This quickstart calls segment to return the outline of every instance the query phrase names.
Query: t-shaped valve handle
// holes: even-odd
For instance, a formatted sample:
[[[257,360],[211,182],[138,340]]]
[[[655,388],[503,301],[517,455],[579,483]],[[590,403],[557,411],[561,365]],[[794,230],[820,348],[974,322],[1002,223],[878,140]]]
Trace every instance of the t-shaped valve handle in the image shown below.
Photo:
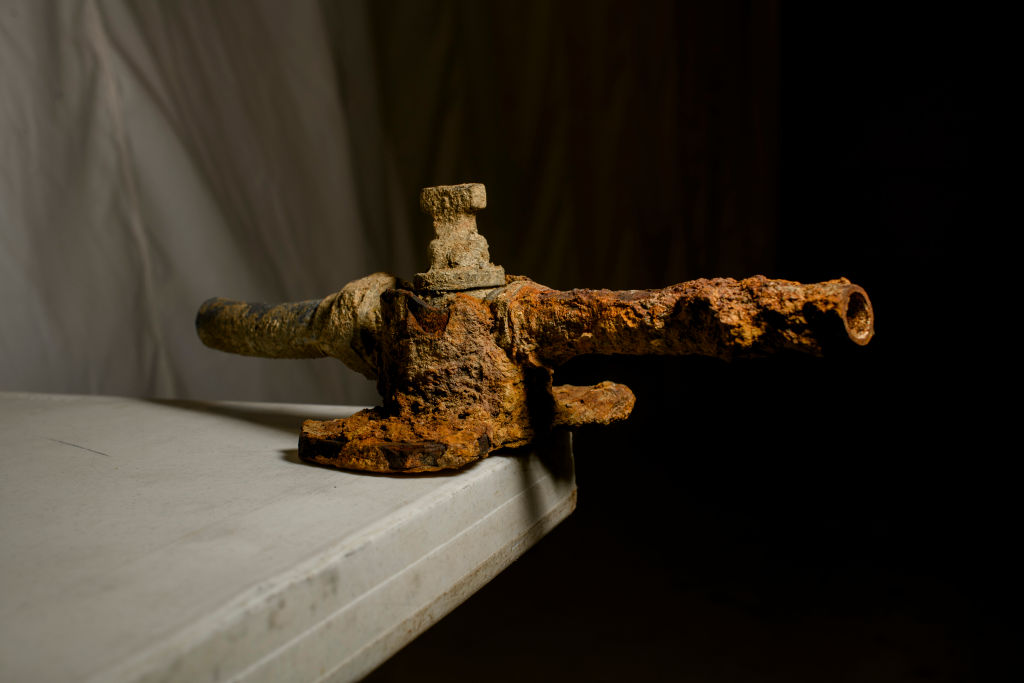
[[[430,187],[420,193],[420,208],[432,217],[436,236],[429,246],[431,264],[428,272],[417,274],[414,281],[415,288],[420,291],[446,292],[498,287],[505,284],[504,268],[491,264],[487,240],[477,232],[475,213],[486,207],[486,192],[483,184],[469,183],[457,185]]]

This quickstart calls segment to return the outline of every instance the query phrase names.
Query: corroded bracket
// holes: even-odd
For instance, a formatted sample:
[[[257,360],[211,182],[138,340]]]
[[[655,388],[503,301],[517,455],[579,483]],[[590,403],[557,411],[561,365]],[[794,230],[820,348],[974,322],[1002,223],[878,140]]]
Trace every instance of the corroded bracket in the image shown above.
[[[482,184],[468,184],[424,189],[420,205],[433,217],[436,236],[430,247],[431,269],[416,276],[415,287],[381,272],[356,281],[326,299],[272,307],[213,299],[203,305],[196,320],[200,338],[209,346],[232,352],[273,357],[335,357],[377,381],[383,404],[345,419],[304,422],[298,454],[307,461],[344,468],[383,472],[417,472],[462,467],[499,448],[524,445],[545,429],[622,421],[631,413],[635,399],[628,387],[606,381],[590,387],[552,386],[553,370],[570,358],[584,354],[705,355],[729,360],[784,351],[820,355],[833,339],[864,346],[873,336],[873,312],[865,290],[843,279],[807,285],[765,278],[694,280],[658,290],[552,290],[522,277],[508,276],[490,261],[486,240],[476,230],[474,213],[487,205]]]

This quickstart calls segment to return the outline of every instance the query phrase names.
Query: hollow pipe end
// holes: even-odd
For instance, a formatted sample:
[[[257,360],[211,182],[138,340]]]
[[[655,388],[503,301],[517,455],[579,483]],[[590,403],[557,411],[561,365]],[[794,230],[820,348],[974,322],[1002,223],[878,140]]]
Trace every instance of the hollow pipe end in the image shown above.
[[[874,318],[873,309],[869,298],[864,289],[857,285],[850,284],[846,288],[843,299],[842,316],[845,328],[849,337],[854,343],[863,346],[869,343],[874,334]]]

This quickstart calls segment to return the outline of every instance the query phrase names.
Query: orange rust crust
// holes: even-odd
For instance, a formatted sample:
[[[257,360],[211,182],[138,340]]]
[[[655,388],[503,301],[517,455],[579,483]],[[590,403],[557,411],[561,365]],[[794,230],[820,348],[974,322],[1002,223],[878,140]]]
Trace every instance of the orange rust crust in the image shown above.
[[[553,387],[552,392],[554,404],[553,426],[568,427],[577,427],[589,424],[607,425],[628,418],[635,404],[635,396],[627,386],[608,381],[604,381],[596,385],[590,386],[562,385]]]
[[[307,420],[303,423],[299,446],[300,457],[309,462],[341,468],[385,473],[390,472],[412,473],[461,468],[473,461],[487,456],[492,449],[488,426],[477,422],[449,422],[443,417],[412,420],[386,416],[378,409],[366,409],[348,418],[323,421]]]
[[[696,354],[728,359],[791,351],[820,355],[833,338],[866,344],[873,333],[870,303],[862,289],[843,279],[808,285],[758,276],[739,281],[729,279],[697,280],[658,290],[630,291],[588,290],[555,291],[519,277],[508,277],[506,286],[483,299],[462,292],[426,299],[401,288],[381,292],[379,336],[373,345],[383,405],[346,419],[304,423],[298,454],[306,460],[342,468],[384,472],[421,472],[463,467],[499,448],[525,445],[538,432],[557,426],[576,427],[586,424],[606,424],[627,418],[636,400],[628,387],[606,381],[590,387],[552,386],[553,369],[574,356],[585,354]]]
[[[539,365],[554,367],[573,357],[584,354],[677,355],[700,355],[727,359],[757,356],[779,351],[792,351],[820,355],[830,339],[845,338],[864,345],[873,334],[870,305],[862,289],[844,278],[809,285],[757,276],[739,281],[727,278],[694,280],[658,290],[552,290],[532,284],[520,286],[507,307],[509,314],[510,345],[516,356]]]

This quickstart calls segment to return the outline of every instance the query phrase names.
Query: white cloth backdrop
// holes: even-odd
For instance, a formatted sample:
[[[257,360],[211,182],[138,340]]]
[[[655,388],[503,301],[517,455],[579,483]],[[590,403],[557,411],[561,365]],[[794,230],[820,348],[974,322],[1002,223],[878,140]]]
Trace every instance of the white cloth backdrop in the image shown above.
[[[372,383],[333,360],[289,361],[242,358],[205,349],[194,335],[193,320],[198,305],[211,295],[270,302],[321,297],[378,268],[408,276],[413,270],[407,217],[391,207],[408,205],[394,199],[387,158],[357,172],[351,161],[351,124],[339,88],[319,6],[312,2],[129,2],[125,0],[0,0],[0,311],[0,389],[206,398],[371,403],[377,399]],[[338,10],[349,62],[373,74],[369,45],[354,38],[367,33],[362,5],[350,2]],[[372,78],[366,77],[360,107],[373,119]],[[373,126],[361,126],[358,135],[375,135]]]
[[[377,399],[371,383],[334,360],[288,361],[242,358],[207,350],[195,337],[192,320],[199,304],[211,295],[274,302],[322,297],[357,277],[382,269],[408,278],[425,265],[431,226],[415,205],[422,186],[471,181],[487,183],[490,207],[479,218],[496,263],[553,287],[655,288],[698,277],[774,274],[777,16],[772,3],[739,0],[711,3],[516,0],[512,2],[400,0],[0,0],[0,388],[161,396],[367,403]]]

